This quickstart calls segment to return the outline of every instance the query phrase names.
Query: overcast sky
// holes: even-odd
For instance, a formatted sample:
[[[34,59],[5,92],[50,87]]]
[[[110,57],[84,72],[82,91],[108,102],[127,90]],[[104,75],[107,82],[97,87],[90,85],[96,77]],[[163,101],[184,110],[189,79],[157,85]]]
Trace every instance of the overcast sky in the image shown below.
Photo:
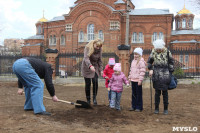
[[[0,30],[1,28],[0,35],[0,45],[2,44],[4,39],[15,38],[22,38],[24,39],[31,36],[36,34],[36,29],[35,24],[43,15],[43,9],[46,11],[44,12],[45,18],[49,20],[53,18],[53,17],[60,16],[69,12],[69,7],[74,5],[75,0],[0,0]],[[184,0],[132,0],[133,4],[134,4],[136,9],[147,8],[168,9],[171,11],[169,12],[174,14],[174,15],[184,7]],[[185,4],[187,9],[191,11],[195,15],[194,28],[200,28],[200,14],[195,6],[191,1],[192,0],[185,0]]]

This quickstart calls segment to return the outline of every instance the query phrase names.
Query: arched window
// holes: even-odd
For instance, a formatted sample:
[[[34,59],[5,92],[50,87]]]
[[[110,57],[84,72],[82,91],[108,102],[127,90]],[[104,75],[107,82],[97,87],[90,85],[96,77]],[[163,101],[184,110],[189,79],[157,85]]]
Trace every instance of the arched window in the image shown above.
[[[154,32],[153,35],[153,41],[157,40],[157,32]]]
[[[103,31],[101,30],[99,30],[99,38],[102,40],[104,40]]]
[[[163,41],[163,32],[159,32],[159,39],[162,39]]]
[[[38,26],[37,28],[38,34],[42,34],[41,33],[42,29],[41,31],[41,26]]]
[[[65,36],[63,35],[61,35],[61,45],[65,45]]]
[[[192,19],[190,17],[188,24],[189,28],[192,28]]]
[[[54,34],[53,41],[53,45],[56,45],[56,36]]]
[[[94,24],[89,24],[87,28],[88,41],[94,40]]]
[[[84,42],[84,35],[83,31],[80,31],[79,34],[79,42]]]
[[[135,43],[137,42],[137,33],[135,32],[133,32],[132,38],[132,42]]]
[[[182,19],[182,28],[186,28],[186,19],[184,19],[186,18]]]
[[[177,24],[179,29],[180,27],[180,22],[179,19],[177,23],[179,24]]]
[[[52,45],[53,41],[52,43],[52,35],[50,35],[49,40],[49,45]]]
[[[143,37],[143,33],[141,32],[139,32],[139,43],[143,43],[144,42]]]

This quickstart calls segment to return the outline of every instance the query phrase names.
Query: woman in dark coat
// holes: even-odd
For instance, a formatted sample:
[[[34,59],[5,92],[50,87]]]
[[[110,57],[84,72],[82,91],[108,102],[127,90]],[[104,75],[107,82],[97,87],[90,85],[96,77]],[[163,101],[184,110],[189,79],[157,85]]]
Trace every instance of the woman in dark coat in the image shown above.
[[[85,47],[84,52],[84,58],[82,64],[82,74],[85,80],[85,91],[88,104],[90,104],[90,95],[91,81],[92,79],[93,87],[93,104],[96,105],[97,105],[97,101],[96,99],[98,88],[98,77],[103,74],[102,57],[102,48],[101,48],[103,43],[102,42],[100,39],[90,41]]]
[[[168,87],[170,83],[171,79],[171,75],[174,70],[173,64],[174,66],[173,59],[171,53],[165,46],[165,42],[162,40],[157,40],[153,42],[154,48],[151,53],[147,63],[148,63],[149,75],[151,78],[152,76],[153,86],[155,90],[155,112],[153,113],[157,114],[159,113],[159,109],[160,97],[162,91],[163,98],[164,110],[163,114],[168,114]],[[169,60],[168,58],[169,56]]]

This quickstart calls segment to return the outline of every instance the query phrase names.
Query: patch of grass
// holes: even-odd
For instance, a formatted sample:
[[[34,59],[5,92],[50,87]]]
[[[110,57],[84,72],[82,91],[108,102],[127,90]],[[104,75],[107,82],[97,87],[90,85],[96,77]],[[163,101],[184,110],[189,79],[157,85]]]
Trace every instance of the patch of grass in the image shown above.
[[[195,84],[194,80],[191,84]]]

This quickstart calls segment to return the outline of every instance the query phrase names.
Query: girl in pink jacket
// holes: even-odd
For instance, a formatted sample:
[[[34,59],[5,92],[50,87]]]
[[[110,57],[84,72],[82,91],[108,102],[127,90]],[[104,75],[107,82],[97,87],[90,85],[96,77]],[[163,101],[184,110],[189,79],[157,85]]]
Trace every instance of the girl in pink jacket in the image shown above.
[[[139,112],[143,110],[143,106],[142,89],[142,82],[144,78],[146,70],[146,63],[142,57],[143,50],[140,48],[135,48],[134,53],[134,58],[131,64],[130,73],[128,78],[131,82],[132,86],[132,106],[130,110],[130,111],[134,111]]]
[[[123,89],[123,83],[127,85],[128,86],[129,86],[129,82],[123,72],[121,72],[121,63],[116,63],[113,69],[114,71],[114,72],[110,80],[108,87],[110,87],[107,89],[111,89],[111,97],[110,108],[115,108],[116,110],[120,110],[120,105],[121,97]]]

